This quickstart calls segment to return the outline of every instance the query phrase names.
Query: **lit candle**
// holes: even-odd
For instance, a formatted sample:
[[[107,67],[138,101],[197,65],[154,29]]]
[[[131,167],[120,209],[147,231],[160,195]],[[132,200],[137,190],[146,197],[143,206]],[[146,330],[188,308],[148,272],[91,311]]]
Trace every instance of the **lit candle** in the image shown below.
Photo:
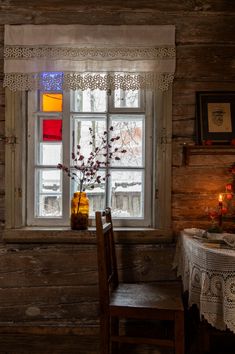
[[[221,193],[219,196],[218,202],[219,200],[219,206],[222,207],[223,197]]]

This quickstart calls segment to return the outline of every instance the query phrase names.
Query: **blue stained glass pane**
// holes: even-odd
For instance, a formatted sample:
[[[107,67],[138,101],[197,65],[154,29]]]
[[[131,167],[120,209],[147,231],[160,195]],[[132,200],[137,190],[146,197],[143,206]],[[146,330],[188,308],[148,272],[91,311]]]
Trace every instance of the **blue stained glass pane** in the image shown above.
[[[63,72],[42,72],[41,75],[41,90],[44,91],[62,91],[63,81]]]

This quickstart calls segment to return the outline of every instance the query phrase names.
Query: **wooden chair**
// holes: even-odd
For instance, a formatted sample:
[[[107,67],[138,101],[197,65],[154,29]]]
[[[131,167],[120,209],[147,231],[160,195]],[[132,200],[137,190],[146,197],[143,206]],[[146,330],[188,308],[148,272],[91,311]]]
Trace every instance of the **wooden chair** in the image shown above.
[[[118,353],[119,343],[148,344],[174,348],[175,354],[184,354],[184,310],[181,297],[181,287],[177,284],[153,283],[155,284],[140,283],[136,284],[132,283],[127,284],[119,283],[118,279],[117,264],[115,250],[111,212],[109,208],[102,212],[96,211],[96,227],[97,243],[99,290],[100,312],[100,330],[101,350],[100,354]],[[152,320],[167,321],[173,322],[173,339],[151,338],[144,336],[139,336],[127,335],[127,333],[121,335],[119,329],[119,319],[147,320],[152,321]]]

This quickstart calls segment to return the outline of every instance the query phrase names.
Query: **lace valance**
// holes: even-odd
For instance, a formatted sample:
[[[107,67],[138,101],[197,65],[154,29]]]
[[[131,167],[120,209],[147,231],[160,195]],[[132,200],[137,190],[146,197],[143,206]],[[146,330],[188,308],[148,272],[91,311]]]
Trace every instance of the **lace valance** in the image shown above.
[[[43,72],[53,72],[54,74],[48,76],[51,81],[60,79],[63,89],[98,89],[106,90],[118,88],[132,90],[140,88],[157,88],[161,90],[167,90],[174,78],[175,64],[175,26],[101,26],[67,25],[63,26],[55,25],[32,25],[12,26],[6,25],[5,30],[4,69],[5,73],[4,80],[4,86],[14,90],[26,90],[43,89],[46,85]]]

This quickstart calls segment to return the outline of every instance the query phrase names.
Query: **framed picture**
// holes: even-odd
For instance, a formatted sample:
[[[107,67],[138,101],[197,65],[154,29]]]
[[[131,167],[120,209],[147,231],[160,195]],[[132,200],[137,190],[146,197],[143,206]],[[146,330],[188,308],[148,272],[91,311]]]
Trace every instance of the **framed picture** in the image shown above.
[[[218,144],[235,144],[235,92],[227,91],[220,92],[218,91],[211,92],[207,91],[201,92],[196,92],[196,121],[197,143],[205,145]]]

